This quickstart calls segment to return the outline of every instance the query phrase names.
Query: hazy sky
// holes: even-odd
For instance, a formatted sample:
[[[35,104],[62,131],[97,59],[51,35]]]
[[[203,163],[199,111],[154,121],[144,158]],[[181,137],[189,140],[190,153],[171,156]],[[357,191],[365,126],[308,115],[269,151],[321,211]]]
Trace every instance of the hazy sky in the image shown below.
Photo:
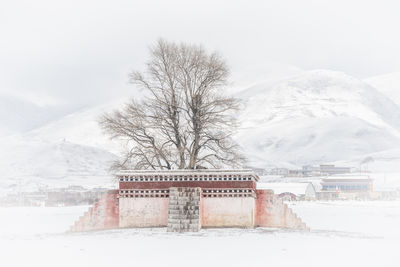
[[[116,96],[129,93],[132,88],[127,85],[127,73],[134,69],[141,69],[147,56],[147,47],[160,37],[175,41],[201,43],[207,48],[220,51],[226,58],[234,71],[239,73],[249,69],[265,70],[266,77],[274,66],[295,66],[302,69],[330,69],[343,71],[351,75],[361,78],[400,70],[400,14],[400,1],[311,0],[219,1],[215,0],[187,1],[148,0],[136,1],[111,0],[107,1],[62,0],[37,1],[0,0],[0,91],[25,96],[42,104],[54,103],[77,106],[96,104]]]

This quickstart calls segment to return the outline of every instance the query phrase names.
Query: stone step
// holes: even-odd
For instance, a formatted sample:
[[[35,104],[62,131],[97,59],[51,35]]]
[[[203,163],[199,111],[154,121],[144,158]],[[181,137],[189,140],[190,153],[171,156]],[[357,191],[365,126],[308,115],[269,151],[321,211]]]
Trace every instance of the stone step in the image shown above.
[[[170,229],[168,230],[173,229],[194,229],[199,228],[199,224],[193,223],[184,224],[178,223],[172,223],[168,228]]]
[[[198,225],[199,223],[199,218],[194,218],[192,219],[185,220],[177,219],[170,219],[168,220],[168,224],[174,225],[177,224],[183,225],[194,224]]]
[[[201,188],[170,188],[169,208],[168,215],[168,231],[173,232],[199,231],[200,227],[200,206]]]
[[[178,220],[182,220],[182,215],[178,214],[170,214],[168,217],[168,219]],[[187,215],[186,214],[185,219],[193,220],[194,219],[199,219],[200,215],[198,214],[192,214],[191,215]]]
[[[201,203],[199,203],[196,205],[190,204],[192,205],[187,205],[186,203],[184,204],[171,204],[169,209],[172,210],[189,211],[194,211],[199,209],[199,204]]]

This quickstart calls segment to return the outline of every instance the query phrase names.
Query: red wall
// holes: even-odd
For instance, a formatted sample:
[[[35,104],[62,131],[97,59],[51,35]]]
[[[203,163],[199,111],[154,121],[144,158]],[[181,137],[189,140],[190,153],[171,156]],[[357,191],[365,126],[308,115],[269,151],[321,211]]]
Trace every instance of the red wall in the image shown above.
[[[266,226],[270,220],[271,215],[268,211],[272,203],[271,204],[273,194],[273,190],[256,190],[256,197],[257,195],[256,201],[256,205],[255,222],[256,226]]]
[[[275,195],[272,190],[256,190],[256,206],[255,227],[265,227],[286,228],[308,230],[308,228],[296,214],[280,199]]]
[[[104,197],[104,216],[105,214],[104,222],[104,226],[106,229],[109,228],[115,228],[119,227],[119,204],[118,197],[119,191],[117,190],[109,190],[105,196]]]
[[[118,190],[109,190],[98,202],[94,203],[93,207],[89,208],[89,210],[82,216],[75,223],[71,228],[71,231],[75,232],[84,231],[100,230],[118,228],[119,226],[119,211]]]
[[[227,188],[227,189],[232,188],[251,188],[255,189],[256,185],[254,181],[166,181],[162,182],[119,182],[119,187],[121,190],[128,189],[168,189],[171,187],[198,187],[207,189],[212,188],[218,189]]]

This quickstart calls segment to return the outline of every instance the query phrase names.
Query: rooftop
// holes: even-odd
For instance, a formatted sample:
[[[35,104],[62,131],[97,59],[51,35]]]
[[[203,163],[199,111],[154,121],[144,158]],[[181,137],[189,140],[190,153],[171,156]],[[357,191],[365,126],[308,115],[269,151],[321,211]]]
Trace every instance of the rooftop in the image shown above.
[[[368,176],[370,175],[354,174],[348,174],[344,175],[335,175],[322,178],[324,180],[373,180]]]
[[[196,170],[190,169],[178,169],[176,170],[121,170],[116,174],[118,175],[135,174],[163,174],[167,173],[170,174],[181,174],[202,173],[207,174],[212,173],[229,173],[240,174],[238,173],[254,174],[254,172],[250,169],[194,169]]]
[[[260,180],[259,179],[258,175],[250,169],[206,169],[192,170],[183,169],[179,170],[122,170],[117,173],[116,176],[121,179],[127,178],[129,175],[129,178],[136,177],[148,177],[152,178],[153,176],[157,177],[190,177],[195,177],[192,179],[197,179],[196,176],[202,177],[218,177],[222,178],[225,177],[231,179],[236,179],[235,176],[243,177],[252,177],[256,181]]]

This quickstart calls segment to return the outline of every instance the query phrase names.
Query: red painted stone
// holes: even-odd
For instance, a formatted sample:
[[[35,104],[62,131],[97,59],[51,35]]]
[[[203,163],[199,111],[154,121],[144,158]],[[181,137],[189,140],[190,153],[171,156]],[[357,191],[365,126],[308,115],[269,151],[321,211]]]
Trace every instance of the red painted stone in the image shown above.
[[[121,190],[128,189],[168,189],[172,187],[199,187],[204,189],[221,188],[250,188],[255,189],[257,184],[253,181],[176,181],[154,182],[131,182],[125,181],[123,182],[119,182],[119,187]]]
[[[118,190],[109,190],[98,202],[94,203],[93,207],[89,208],[89,210],[72,226],[71,231],[88,231],[97,230],[119,228],[119,211]]]
[[[274,204],[270,202],[273,201],[272,195],[273,197],[273,191],[271,190],[256,190],[256,203],[255,222],[256,226],[267,226],[271,219],[271,215],[268,211],[270,206]]]

